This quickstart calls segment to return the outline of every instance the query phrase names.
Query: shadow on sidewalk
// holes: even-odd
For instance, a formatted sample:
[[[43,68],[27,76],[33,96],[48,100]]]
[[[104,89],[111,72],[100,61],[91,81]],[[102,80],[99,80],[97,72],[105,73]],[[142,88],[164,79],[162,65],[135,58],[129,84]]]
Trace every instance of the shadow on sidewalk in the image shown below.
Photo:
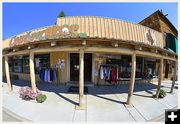
[[[122,93],[128,94],[129,86],[128,84],[120,84],[118,85],[108,85],[98,86],[96,85],[92,87],[88,87],[88,95],[92,95],[102,99],[105,99],[111,101],[116,102],[120,104],[125,104],[125,103],[121,101],[117,101],[113,99],[103,97],[98,95],[115,94],[124,94]],[[60,97],[69,102],[75,105],[79,104],[78,103],[62,95],[61,93],[68,94],[73,94],[75,93],[68,92],[68,90],[70,86],[64,85],[59,85],[51,83],[38,83],[36,84],[38,88],[38,89],[42,91],[53,92]],[[157,85],[150,83],[135,83],[134,90],[134,95],[145,97],[149,97],[151,98],[153,97],[142,95],[136,94],[136,92],[145,91],[150,94],[152,95],[154,94],[150,91],[157,88]],[[24,80],[16,80],[12,81],[14,85],[22,87],[25,86],[30,86],[31,88],[31,84],[30,81]]]

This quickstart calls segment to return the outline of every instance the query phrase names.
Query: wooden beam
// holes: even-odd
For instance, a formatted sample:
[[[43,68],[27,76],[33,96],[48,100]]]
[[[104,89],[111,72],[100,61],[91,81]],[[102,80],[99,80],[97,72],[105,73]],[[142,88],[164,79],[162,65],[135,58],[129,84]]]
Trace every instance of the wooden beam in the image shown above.
[[[24,51],[13,52],[3,55],[5,56],[9,56],[20,55],[29,54],[29,50],[22,50]]]
[[[163,56],[163,59],[165,59],[173,61],[179,61],[177,59],[173,57]]]
[[[136,49],[136,52],[137,56],[141,56],[153,58],[162,58],[162,55],[153,53],[151,52],[141,51],[137,51]]]
[[[134,88],[135,79],[136,67],[136,55],[137,54],[133,53],[131,63],[132,63],[131,70],[131,78],[129,86],[129,91],[127,101],[127,105],[130,105],[131,103],[131,98],[133,94]]]
[[[173,93],[173,91],[175,84],[177,72],[177,64],[179,63],[175,62],[174,63],[174,71],[173,80],[170,93]]]
[[[163,59],[172,60],[173,61],[177,61],[177,59],[173,57],[164,56],[164,55],[154,53],[143,51],[136,51],[137,56],[143,56],[152,58],[156,58],[159,59],[163,57]]]
[[[158,98],[159,96],[159,94],[161,86],[163,74],[163,63],[164,59],[162,58],[161,57],[160,62],[159,74],[158,79],[158,84],[156,94],[156,96],[154,97]]]
[[[5,64],[6,78],[8,86],[10,93],[12,91],[12,87],[10,78],[9,67],[8,60],[8,56],[5,56]]]
[[[45,53],[50,52],[63,51],[77,51],[81,48],[83,47],[79,47],[75,46],[77,47],[74,46],[74,47],[71,45],[67,46],[57,46],[53,47],[41,48],[32,49],[31,52],[36,53]]]
[[[81,49],[79,51],[79,62],[80,66],[79,73],[79,106],[76,107],[76,109],[84,110],[85,109],[85,105],[84,90],[84,51],[85,50]]]
[[[55,51],[78,51],[80,49],[85,48],[82,46],[76,46],[71,45],[67,46],[59,46],[49,47],[51,46],[44,48],[36,48],[28,50],[19,51],[17,52],[12,52],[4,55],[10,56],[17,55],[28,54],[29,52],[38,53],[57,52]],[[98,46],[100,47],[96,46],[97,47],[93,46],[86,46],[85,51],[90,52],[103,52],[116,53],[121,54],[132,55],[134,51],[134,50],[131,49],[118,47],[119,48],[108,47]],[[136,50],[135,53],[136,51],[136,56],[141,56],[153,58],[157,58],[159,59],[163,57],[163,58],[168,60],[177,61],[177,59],[173,57],[164,56],[160,54],[152,53],[153,52],[142,51]]]
[[[103,52],[108,53],[106,52],[111,53],[116,53],[121,54],[132,55],[134,51],[134,50],[123,48],[117,47],[119,48],[107,47],[86,47],[85,51],[90,52]]]
[[[125,54],[129,54],[129,55],[133,53],[133,50],[123,48],[119,48],[105,47],[96,47],[86,46],[85,51],[90,52],[103,52],[118,53]],[[82,49],[85,47],[79,46],[80,47],[76,46],[58,46],[56,47],[55,47],[51,48],[53,47],[41,48],[33,49],[30,51],[35,53],[42,52],[40,53],[44,52],[48,52],[63,51],[79,51],[77,50]]]
[[[30,63],[29,61],[30,67],[30,75],[31,81],[31,85],[33,92],[36,92],[36,86],[35,77],[34,64],[34,53],[30,53],[29,59]]]

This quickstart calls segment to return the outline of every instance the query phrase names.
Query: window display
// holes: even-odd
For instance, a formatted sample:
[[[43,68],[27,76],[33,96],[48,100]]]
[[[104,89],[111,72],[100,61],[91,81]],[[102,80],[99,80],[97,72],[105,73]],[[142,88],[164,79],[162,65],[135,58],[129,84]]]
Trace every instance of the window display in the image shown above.
[[[100,54],[102,55],[99,55],[101,61],[99,65],[99,79],[102,80],[107,81],[104,75],[106,74],[106,70],[109,69],[110,71],[108,72],[111,72],[112,68],[110,67],[116,67],[117,71],[117,80],[131,79],[131,68],[132,64],[131,60],[131,56],[125,55],[106,55]],[[136,78],[149,78],[156,77],[158,75],[158,71],[157,64],[159,61],[155,59],[145,58],[137,56],[136,59]],[[111,80],[110,81],[112,84]],[[105,65],[107,66],[104,66]]]
[[[23,65],[22,66],[24,74],[25,73],[29,73],[30,72],[29,63],[29,56],[25,56],[24,58],[23,56]]]
[[[40,70],[50,68],[50,55],[48,54],[38,54],[40,55],[35,55],[35,61],[34,59],[35,63],[35,73],[38,74],[39,74]]]
[[[9,62],[9,68],[10,72],[23,73],[30,73],[29,60],[29,56],[20,56],[22,57],[18,57],[10,58],[8,64]],[[35,70],[36,74],[40,72],[41,69],[45,69],[50,67],[50,55],[48,54],[44,54],[40,55],[35,55]]]
[[[22,59],[14,59],[14,72],[21,73],[22,73]]]
[[[13,63],[14,64],[11,56],[9,59],[9,63],[8,61],[9,65],[9,70],[10,72],[14,72],[14,68],[12,67],[14,67]]]

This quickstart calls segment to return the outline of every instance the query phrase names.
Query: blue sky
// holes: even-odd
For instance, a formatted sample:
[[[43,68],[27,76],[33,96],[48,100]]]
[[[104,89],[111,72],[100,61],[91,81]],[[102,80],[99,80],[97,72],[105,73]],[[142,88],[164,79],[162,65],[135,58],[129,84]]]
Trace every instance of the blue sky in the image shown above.
[[[167,18],[171,21],[173,25],[177,28],[178,22],[177,20],[178,16],[177,17],[178,12],[177,3],[3,3],[3,39],[5,39],[26,31],[46,26],[52,25],[54,24],[59,13],[59,12],[63,10],[66,14],[68,16],[100,16],[116,18],[132,22],[137,23],[144,19],[146,17],[154,12],[159,9],[162,9],[165,14],[168,14]]]

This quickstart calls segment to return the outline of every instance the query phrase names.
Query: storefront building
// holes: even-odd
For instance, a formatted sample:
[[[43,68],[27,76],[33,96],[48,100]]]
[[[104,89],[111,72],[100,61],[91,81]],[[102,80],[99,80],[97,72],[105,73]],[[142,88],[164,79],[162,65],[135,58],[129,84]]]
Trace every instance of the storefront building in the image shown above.
[[[123,83],[129,83],[129,93],[127,103],[130,104],[130,99],[133,93],[134,82],[155,78],[159,81],[157,93],[159,92],[160,86],[163,79],[162,72],[163,74],[163,64],[166,59],[174,66],[174,74],[170,70],[168,73],[172,78],[174,84],[177,68],[177,53],[166,49],[164,49],[164,34],[145,26],[116,19],[100,17],[63,17],[57,19],[57,24],[23,33],[5,40],[3,42],[3,64],[5,65],[3,70],[5,79],[10,86],[10,90],[12,90],[10,78],[15,78],[29,80],[31,81],[31,86],[35,89],[37,82],[66,84],[69,83],[75,83],[79,85],[79,92],[80,96],[79,107],[83,109],[83,99],[84,85],[89,82],[95,85],[115,85]]]
[[[168,50],[170,50],[178,54],[178,32],[176,28],[174,26],[169,20],[167,17],[167,14],[163,15],[165,14],[161,11],[163,10],[158,10],[156,11],[138,23],[139,24],[149,27],[164,34],[164,48]],[[163,79],[172,79],[174,70],[174,64],[170,63],[172,62],[168,60],[164,60],[163,75]]]

